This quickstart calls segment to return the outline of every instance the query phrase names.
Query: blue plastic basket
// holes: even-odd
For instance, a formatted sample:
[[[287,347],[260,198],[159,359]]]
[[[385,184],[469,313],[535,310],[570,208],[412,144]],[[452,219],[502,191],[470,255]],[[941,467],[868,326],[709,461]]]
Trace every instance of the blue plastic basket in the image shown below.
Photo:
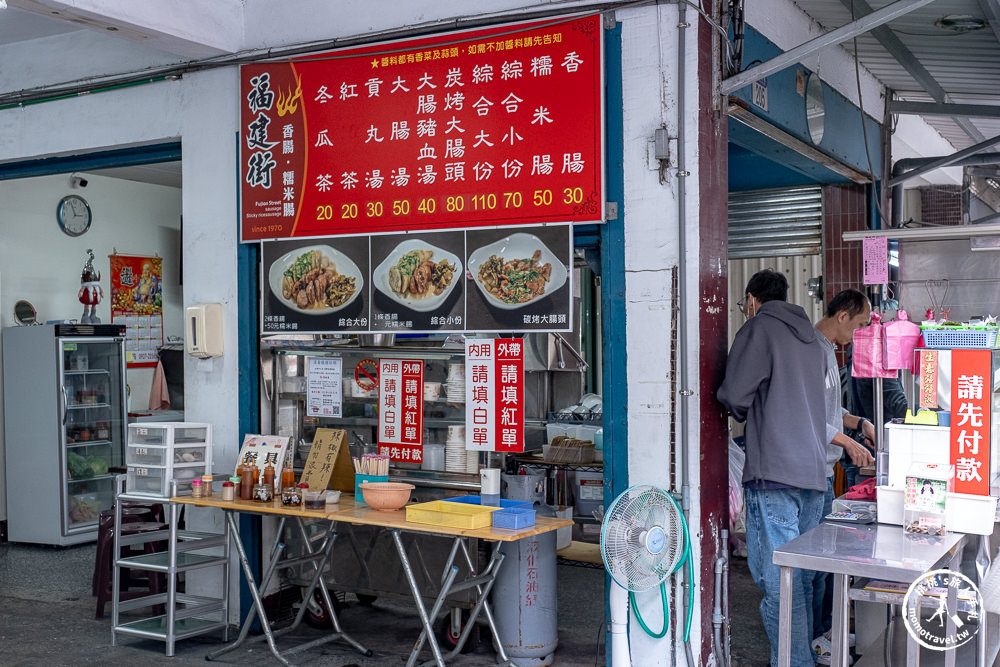
[[[924,344],[928,348],[990,349],[994,347],[997,340],[997,329],[972,330],[952,329],[923,329]]]
[[[494,528],[515,529],[530,527],[535,524],[535,511],[532,509],[518,508],[509,508],[499,510],[493,513],[492,519]]]
[[[528,509],[532,509],[533,502],[501,499],[499,506],[503,509],[519,508]],[[469,504],[482,505],[481,498],[479,495],[467,495],[465,496],[441,499],[444,501]]]

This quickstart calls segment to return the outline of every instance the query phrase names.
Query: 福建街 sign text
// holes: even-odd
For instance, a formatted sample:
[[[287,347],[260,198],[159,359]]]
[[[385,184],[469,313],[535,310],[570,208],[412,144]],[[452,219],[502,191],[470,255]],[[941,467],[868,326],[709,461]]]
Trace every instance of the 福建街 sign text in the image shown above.
[[[241,240],[253,240],[552,222],[601,222],[603,215],[604,189],[603,166],[602,31],[600,15],[501,26],[322,54],[289,61],[248,65],[241,67]]]

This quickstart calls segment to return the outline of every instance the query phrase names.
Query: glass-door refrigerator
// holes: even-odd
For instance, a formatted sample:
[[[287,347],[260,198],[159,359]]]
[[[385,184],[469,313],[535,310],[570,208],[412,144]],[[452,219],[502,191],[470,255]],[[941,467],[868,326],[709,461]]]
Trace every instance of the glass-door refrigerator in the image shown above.
[[[52,325],[5,328],[3,332],[4,420],[7,507],[9,541],[65,546],[96,539],[99,513],[113,505],[114,473],[122,470],[126,421],[124,327],[117,325]]]

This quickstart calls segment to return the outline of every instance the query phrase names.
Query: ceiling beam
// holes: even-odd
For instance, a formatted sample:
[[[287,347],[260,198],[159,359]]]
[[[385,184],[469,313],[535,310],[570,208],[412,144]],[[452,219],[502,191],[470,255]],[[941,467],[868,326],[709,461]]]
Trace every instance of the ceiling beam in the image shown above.
[[[788,148],[839,175],[859,184],[865,184],[871,181],[868,175],[858,171],[793,136],[750,111],[744,101],[734,97],[730,97],[727,112],[731,118]]]
[[[1000,143],[1000,135],[998,135],[950,155],[944,156],[938,159],[903,173],[890,179],[885,187],[891,188],[896,186],[907,180],[924,174],[939,168],[945,167],[951,165],[979,152],[984,149]]]
[[[865,230],[842,232],[842,241],[849,242],[863,241],[867,237],[885,237],[902,241],[927,241],[961,239],[1000,235],[1000,224],[983,224],[979,225],[953,225],[913,228],[894,228],[874,230]]]
[[[846,41],[931,3],[934,0],[897,0],[891,4],[843,26],[822,35],[789,50],[776,57],[722,81],[721,92],[728,95],[736,90],[768,76],[808,57],[819,51]]]
[[[978,0],[978,3],[998,41],[1000,41],[1000,0]]]
[[[871,33],[899,64],[938,103],[948,103],[952,101],[946,92],[912,52],[908,49],[894,32],[886,26],[882,25],[873,29]],[[973,142],[983,141],[985,137],[968,119],[960,117],[951,118]],[[841,0],[845,7],[855,14],[859,14],[865,17],[874,13],[872,7],[864,0]],[[982,0],[995,2],[997,0]]]
[[[889,101],[888,113],[909,115],[932,116],[976,117],[985,118],[1000,118],[1000,105],[957,104],[912,102],[893,99]]]

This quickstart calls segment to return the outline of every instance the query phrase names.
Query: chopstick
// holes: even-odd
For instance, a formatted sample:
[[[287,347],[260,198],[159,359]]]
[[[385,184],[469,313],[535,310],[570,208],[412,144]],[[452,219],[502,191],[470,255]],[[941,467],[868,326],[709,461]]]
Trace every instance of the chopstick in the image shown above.
[[[387,476],[389,468],[389,457],[384,455],[365,454],[360,459],[357,457],[352,457],[354,468],[356,474],[371,476]]]

